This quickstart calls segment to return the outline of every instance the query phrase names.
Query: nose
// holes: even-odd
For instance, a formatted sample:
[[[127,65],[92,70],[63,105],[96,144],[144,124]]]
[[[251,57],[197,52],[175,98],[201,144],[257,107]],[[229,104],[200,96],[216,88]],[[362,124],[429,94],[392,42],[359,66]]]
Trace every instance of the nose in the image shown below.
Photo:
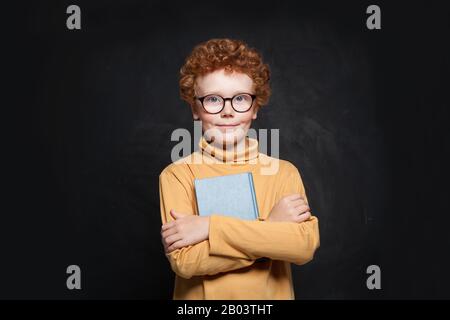
[[[230,100],[226,100],[225,103],[224,108],[221,113],[223,115],[221,116],[226,116],[228,117],[233,116],[234,112],[234,110],[231,105],[231,101]]]

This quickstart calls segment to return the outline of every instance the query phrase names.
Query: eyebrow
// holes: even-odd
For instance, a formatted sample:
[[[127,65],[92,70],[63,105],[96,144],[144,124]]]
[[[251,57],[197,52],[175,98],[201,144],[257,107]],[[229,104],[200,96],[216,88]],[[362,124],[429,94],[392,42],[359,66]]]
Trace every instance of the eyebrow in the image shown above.
[[[230,96],[231,97],[235,96],[236,95],[244,93],[249,94],[256,94],[250,91],[254,91],[252,90],[249,91],[237,91]],[[218,95],[224,97],[224,95],[220,93],[216,92],[218,91],[214,91],[210,93],[206,93],[203,95],[202,96],[214,95]]]

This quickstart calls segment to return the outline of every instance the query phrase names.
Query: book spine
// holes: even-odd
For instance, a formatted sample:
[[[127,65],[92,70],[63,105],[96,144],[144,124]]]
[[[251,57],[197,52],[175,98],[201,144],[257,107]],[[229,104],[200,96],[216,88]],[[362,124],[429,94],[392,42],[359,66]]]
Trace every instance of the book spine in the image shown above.
[[[258,206],[257,207],[256,195],[253,180],[252,174],[250,171],[248,174],[249,183],[251,191],[252,199],[253,206],[255,215],[256,215],[255,219],[258,219],[259,215]]]
[[[194,179],[194,192],[195,200],[195,204],[197,208],[197,212],[198,216],[202,216],[202,213],[200,212],[200,208],[198,200],[198,193],[197,189],[198,189],[197,185],[198,185],[197,179]]]

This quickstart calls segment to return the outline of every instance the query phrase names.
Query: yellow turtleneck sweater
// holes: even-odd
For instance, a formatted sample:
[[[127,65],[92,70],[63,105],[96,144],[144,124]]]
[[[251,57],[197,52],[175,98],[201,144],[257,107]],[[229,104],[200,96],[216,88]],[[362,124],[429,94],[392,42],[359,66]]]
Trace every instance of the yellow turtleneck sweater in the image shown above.
[[[171,221],[170,209],[184,213],[198,215],[194,187],[194,179],[248,172],[252,172],[260,217],[255,221],[241,220],[233,217],[214,215],[210,217],[209,239],[202,242],[175,250],[166,255],[169,260],[172,269],[176,274],[173,299],[286,299],[295,299],[291,273],[291,262],[301,266],[311,260],[320,243],[319,236],[318,220],[313,214],[308,220],[301,223],[265,221],[274,205],[283,197],[297,192],[307,200],[301,177],[296,167],[290,162],[274,158],[259,152],[257,139],[246,138],[245,149],[228,152],[209,144],[203,136],[199,142],[199,150],[167,166],[159,176],[161,218],[163,223]],[[271,166],[278,169],[276,173],[263,175],[263,170]],[[274,162],[278,160],[278,168]]]

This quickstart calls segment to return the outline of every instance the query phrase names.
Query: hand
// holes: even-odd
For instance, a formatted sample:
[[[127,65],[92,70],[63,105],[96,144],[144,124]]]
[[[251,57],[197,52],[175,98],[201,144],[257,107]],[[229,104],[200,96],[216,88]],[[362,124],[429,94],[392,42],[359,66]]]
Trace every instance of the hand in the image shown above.
[[[168,253],[180,248],[198,243],[209,238],[209,217],[201,217],[196,215],[179,213],[172,209],[170,212],[172,216],[175,220],[162,225],[161,234],[165,252]]]
[[[299,223],[304,221],[308,219],[311,215],[309,206],[300,194],[293,194],[284,197],[273,207],[266,221],[270,221],[275,222],[275,221],[282,222],[294,222]]]

